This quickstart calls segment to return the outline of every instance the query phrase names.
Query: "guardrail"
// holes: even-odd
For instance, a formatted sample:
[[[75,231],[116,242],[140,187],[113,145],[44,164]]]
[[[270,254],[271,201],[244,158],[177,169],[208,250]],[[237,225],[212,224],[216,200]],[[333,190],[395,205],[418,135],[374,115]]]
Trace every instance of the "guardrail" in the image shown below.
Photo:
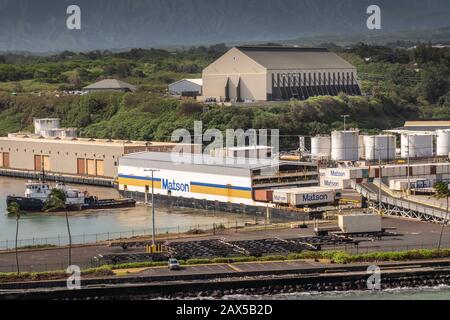
[[[383,208],[388,214],[393,213],[404,216],[426,220],[440,221],[449,220],[446,211],[437,208],[421,205],[408,200],[396,198],[389,196],[382,195],[380,200],[379,197],[378,192],[375,192],[369,188],[364,186],[364,184],[358,184],[352,181],[351,184],[354,189],[370,201],[377,202],[381,201]],[[373,184],[377,189],[378,185]]]

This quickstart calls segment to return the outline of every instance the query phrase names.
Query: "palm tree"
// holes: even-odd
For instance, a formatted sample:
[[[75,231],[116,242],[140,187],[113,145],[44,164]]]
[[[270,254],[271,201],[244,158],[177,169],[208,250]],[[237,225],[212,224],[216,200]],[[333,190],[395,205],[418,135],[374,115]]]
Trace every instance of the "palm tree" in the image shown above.
[[[69,240],[69,248],[68,261],[70,267],[71,263],[71,255],[72,241],[70,228],[68,214],[68,208],[66,204],[66,199],[67,199],[66,195],[62,190],[58,189],[52,189],[46,202],[44,208],[45,212],[52,212],[57,211],[64,210],[65,214]]]
[[[439,256],[444,229],[447,223],[448,214],[449,210],[449,198],[450,194],[449,192],[448,185],[447,184],[442,182],[437,182],[434,187],[436,191],[435,196],[435,198],[439,199],[446,198],[446,215],[444,220],[443,220],[439,238],[438,245],[438,254]]]
[[[16,216],[16,226],[15,245],[16,264],[17,266],[17,274],[20,274],[20,269],[18,253],[18,241],[19,225],[19,221],[21,213],[20,207],[16,202],[12,202],[8,207],[7,209],[8,213]]]

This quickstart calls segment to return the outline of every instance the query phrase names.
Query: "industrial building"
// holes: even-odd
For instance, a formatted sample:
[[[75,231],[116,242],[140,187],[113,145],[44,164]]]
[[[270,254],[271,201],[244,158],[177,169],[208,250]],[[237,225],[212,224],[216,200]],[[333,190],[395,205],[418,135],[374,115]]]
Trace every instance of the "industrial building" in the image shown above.
[[[0,169],[27,172],[41,172],[43,168],[48,174],[73,175],[84,177],[116,179],[118,172],[118,161],[119,157],[133,152],[150,151],[166,152],[171,150],[177,144],[162,142],[146,142],[118,140],[69,138],[44,138],[40,135],[24,134],[11,134],[7,137],[0,137]]]
[[[245,159],[228,158],[216,157],[195,154],[191,155],[190,160],[183,163],[174,162],[170,153],[142,152],[123,156],[119,160],[119,175],[118,182],[120,191],[128,195],[139,193],[143,194],[151,188],[152,183],[151,174],[145,170],[151,169],[158,170],[154,173],[153,184],[156,195],[184,198],[194,201],[215,201],[223,203],[232,203],[252,206],[267,205],[254,200],[254,191],[260,189],[307,186],[318,185],[318,173],[316,165],[306,162],[289,162],[279,161],[275,163]]]
[[[34,121],[35,134],[46,138],[49,137],[57,138],[55,137],[64,138],[77,138],[77,128],[60,128],[60,118],[35,118]]]
[[[169,92],[170,94],[175,95],[190,97],[194,97],[202,95],[202,89],[203,83],[202,79],[183,79],[168,85]]]
[[[83,88],[83,91],[87,92],[108,91],[131,92],[135,92],[137,89],[137,87],[133,85],[120,80],[114,79],[106,79],[102,80],[87,86]]]
[[[233,48],[203,70],[203,96],[204,100],[213,98],[218,101],[233,102],[276,101],[293,99],[306,99],[311,96],[330,95],[334,96],[342,92],[352,95],[361,95],[357,74],[356,67],[352,65],[337,55],[324,48],[309,48],[270,46],[240,46]]]

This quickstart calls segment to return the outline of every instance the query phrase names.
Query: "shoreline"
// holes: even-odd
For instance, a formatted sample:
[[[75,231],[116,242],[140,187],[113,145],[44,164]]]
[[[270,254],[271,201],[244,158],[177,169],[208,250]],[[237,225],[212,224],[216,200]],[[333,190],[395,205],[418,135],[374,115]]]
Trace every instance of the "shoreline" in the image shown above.
[[[133,299],[201,299],[208,297],[219,299],[231,295],[240,295],[249,296],[253,295],[269,297],[273,295],[308,292],[347,292],[351,291],[380,292],[387,289],[433,287],[445,285],[450,285],[450,258],[445,260],[413,261],[398,263],[379,263],[381,270],[381,290],[368,290],[367,285],[367,280],[370,275],[366,270],[368,264],[324,266],[320,269],[314,270],[306,270],[286,271],[286,274],[267,273],[266,275],[250,274],[228,275],[193,276],[189,280],[175,275],[170,279],[166,277],[125,277],[86,279],[82,281],[82,288],[78,290],[68,290],[65,286],[65,281],[53,281],[28,283],[0,284],[0,299]]]

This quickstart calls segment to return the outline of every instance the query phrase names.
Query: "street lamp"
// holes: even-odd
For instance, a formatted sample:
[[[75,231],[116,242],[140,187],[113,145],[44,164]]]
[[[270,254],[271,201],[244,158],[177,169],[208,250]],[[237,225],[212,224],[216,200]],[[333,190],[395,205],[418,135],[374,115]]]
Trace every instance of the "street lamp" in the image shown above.
[[[379,177],[379,181],[378,200],[378,206],[379,214],[381,214],[382,210],[381,198],[382,184],[382,175],[381,158],[381,154],[382,148],[376,148],[376,151],[378,151],[378,155]]]
[[[343,117],[344,125],[344,131],[346,131],[346,120],[349,116],[350,118],[350,115],[341,115],[342,119]]]
[[[152,184],[151,192],[152,214],[152,248],[156,247],[155,246],[155,220],[154,201],[154,172],[157,172],[161,170],[153,169],[144,169],[144,172],[151,172],[151,186]],[[148,198],[147,200],[147,206],[148,204]],[[147,194],[147,189],[146,192]]]

